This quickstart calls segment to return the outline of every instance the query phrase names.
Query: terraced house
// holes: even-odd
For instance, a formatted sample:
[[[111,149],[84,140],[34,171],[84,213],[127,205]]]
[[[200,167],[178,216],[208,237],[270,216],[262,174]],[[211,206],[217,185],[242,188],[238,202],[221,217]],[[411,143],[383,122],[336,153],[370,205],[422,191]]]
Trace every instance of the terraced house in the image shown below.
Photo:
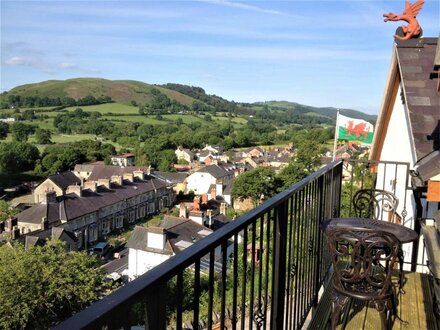
[[[117,231],[126,226],[173,204],[175,195],[170,183],[147,173],[140,169],[115,167],[109,166],[94,166],[87,180],[81,179],[72,174],[63,173],[50,177],[39,186],[34,192],[39,203],[17,215],[17,224],[21,234],[29,235],[56,227],[63,228],[74,233],[78,240],[78,248],[86,247],[103,238],[112,231]]]

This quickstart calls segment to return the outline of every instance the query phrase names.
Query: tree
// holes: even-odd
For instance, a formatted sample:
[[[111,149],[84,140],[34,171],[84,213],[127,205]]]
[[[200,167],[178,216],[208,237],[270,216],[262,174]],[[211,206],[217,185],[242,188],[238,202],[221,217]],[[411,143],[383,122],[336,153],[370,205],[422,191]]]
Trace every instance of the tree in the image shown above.
[[[102,269],[98,267],[100,261],[94,256],[90,256],[83,252],[67,252],[64,243],[58,240],[50,240],[42,247],[33,247],[26,251],[20,243],[12,246],[4,245],[0,247],[0,305],[0,328],[8,329],[17,328],[50,328],[60,321],[83,309],[98,299],[102,290],[106,289],[105,280]]]
[[[8,217],[16,214],[20,212],[19,209],[15,208],[11,208],[8,203],[4,200],[0,200],[0,222],[4,221],[9,218]]]
[[[29,135],[33,133],[35,129],[34,128],[33,126],[28,125],[18,122],[16,122],[11,125],[10,129],[13,136],[16,141],[26,142],[29,136]]]
[[[46,129],[38,128],[35,132],[35,136],[37,143],[42,144],[50,144],[52,143],[51,138],[51,131]]]
[[[281,183],[272,170],[267,167],[260,167],[244,173],[237,177],[232,188],[232,197],[242,199],[251,198],[254,204],[257,205],[262,201],[276,194]]]
[[[0,140],[6,138],[9,131],[9,126],[8,124],[4,122],[0,122]]]
[[[0,144],[0,173],[13,173],[25,171],[33,169],[37,160],[39,159],[39,153],[38,149],[34,146],[28,143],[24,142],[12,141],[14,142]]]

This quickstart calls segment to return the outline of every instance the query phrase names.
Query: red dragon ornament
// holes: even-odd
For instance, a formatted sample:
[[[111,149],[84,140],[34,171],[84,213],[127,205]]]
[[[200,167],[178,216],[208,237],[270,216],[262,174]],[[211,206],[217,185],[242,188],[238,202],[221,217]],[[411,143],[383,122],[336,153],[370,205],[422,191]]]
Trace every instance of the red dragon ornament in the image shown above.
[[[405,9],[401,15],[399,15],[392,13],[384,14],[383,17],[385,17],[384,22],[391,21],[396,21],[403,20],[409,23],[407,26],[403,26],[401,27],[403,31],[404,35],[403,37],[398,35],[394,35],[395,38],[402,40],[408,40],[420,36],[422,30],[416,18],[416,16],[419,12],[424,4],[424,0],[418,0],[416,3],[412,4],[406,0],[405,5]]]

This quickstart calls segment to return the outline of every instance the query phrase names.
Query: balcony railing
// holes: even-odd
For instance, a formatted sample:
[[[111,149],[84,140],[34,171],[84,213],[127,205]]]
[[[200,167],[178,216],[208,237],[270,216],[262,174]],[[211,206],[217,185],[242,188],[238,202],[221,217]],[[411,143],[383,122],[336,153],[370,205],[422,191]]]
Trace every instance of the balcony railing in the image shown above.
[[[147,329],[299,329],[304,325],[310,311],[318,305],[318,293],[328,275],[330,263],[326,250],[326,239],[319,227],[323,220],[340,215],[341,205],[344,201],[342,193],[348,196],[361,187],[377,185],[378,179],[375,175],[375,166],[355,165],[347,172],[347,164],[336,160],[227,225],[109,295],[59,325],[59,329],[70,329],[129,328],[137,325]],[[350,205],[342,207],[344,212],[351,212]],[[395,181],[390,183],[396,187],[397,173]],[[405,190],[409,182],[404,182]]]

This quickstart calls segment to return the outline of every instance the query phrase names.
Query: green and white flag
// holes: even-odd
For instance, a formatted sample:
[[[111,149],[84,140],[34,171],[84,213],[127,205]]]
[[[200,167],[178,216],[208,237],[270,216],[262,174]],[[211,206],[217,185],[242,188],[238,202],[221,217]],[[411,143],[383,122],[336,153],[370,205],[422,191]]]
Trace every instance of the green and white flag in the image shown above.
[[[352,118],[348,117],[338,114],[337,122],[338,138],[339,139],[343,140],[358,141],[365,144],[371,144],[373,140],[373,132],[374,128],[372,124],[366,121]]]

